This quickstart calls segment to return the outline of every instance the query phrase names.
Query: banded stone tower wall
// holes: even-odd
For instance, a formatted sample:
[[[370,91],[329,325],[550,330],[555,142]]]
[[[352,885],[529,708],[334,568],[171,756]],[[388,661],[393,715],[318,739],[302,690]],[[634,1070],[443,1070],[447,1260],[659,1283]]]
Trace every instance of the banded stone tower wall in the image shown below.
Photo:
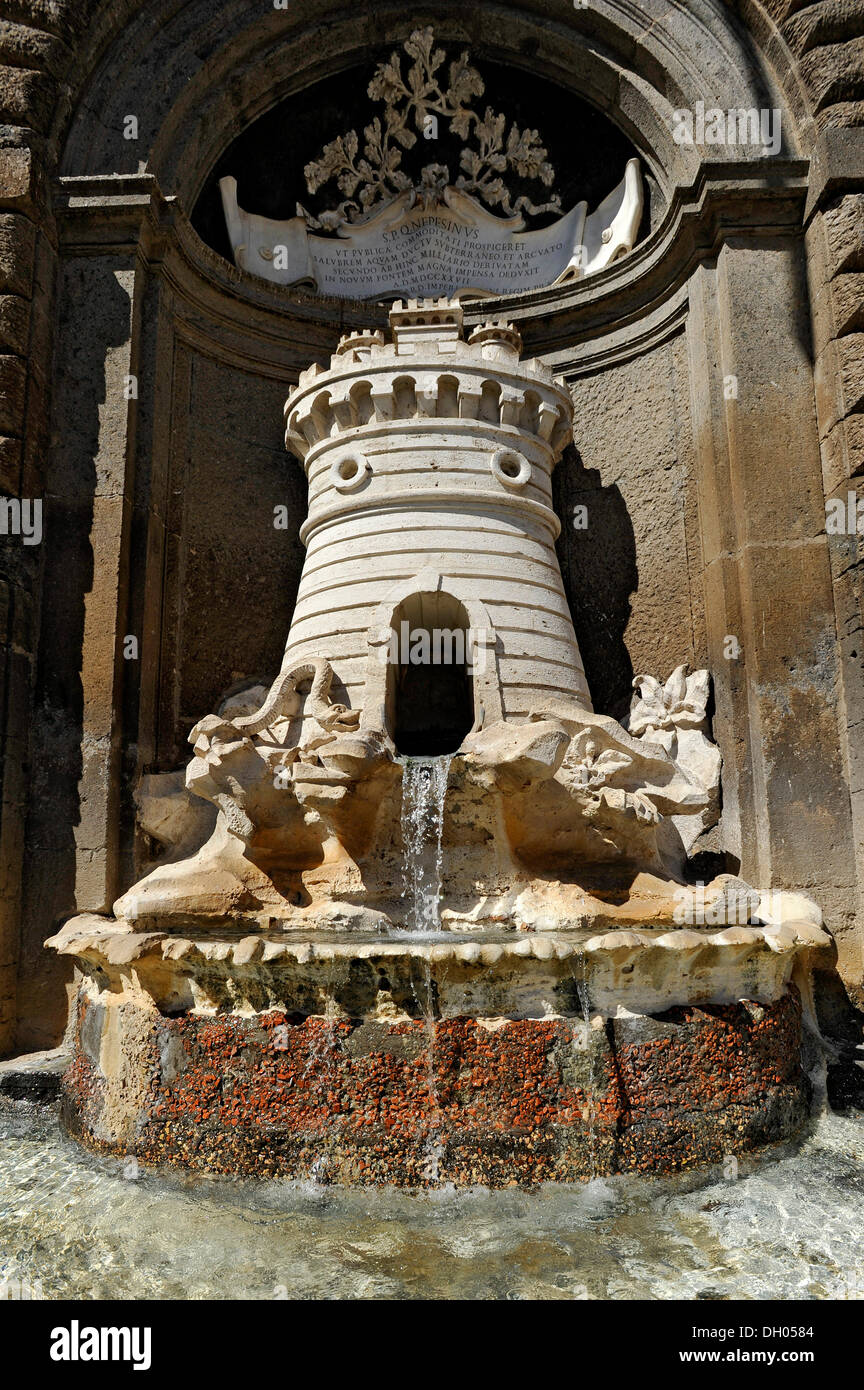
[[[302,458],[309,478],[309,515],[300,532],[308,547],[284,664],[327,657],[350,704],[365,706],[375,722],[380,646],[389,642],[393,619],[414,596],[427,595],[425,618],[444,627],[448,617],[440,595],[457,601],[469,619],[471,651],[486,719],[525,717],[547,697],[570,696],[592,707],[554,545],[562,527],[552,505],[552,470],[571,434],[572,408],[567,390],[541,362],[520,363],[521,337],[510,325],[487,322],[462,339],[462,308],[455,302],[397,304],[391,314],[392,344],[380,333],[353,333],[342,339],[327,369],[315,366],[303,373],[286,406],[287,445]],[[415,622],[425,619],[415,601]]]

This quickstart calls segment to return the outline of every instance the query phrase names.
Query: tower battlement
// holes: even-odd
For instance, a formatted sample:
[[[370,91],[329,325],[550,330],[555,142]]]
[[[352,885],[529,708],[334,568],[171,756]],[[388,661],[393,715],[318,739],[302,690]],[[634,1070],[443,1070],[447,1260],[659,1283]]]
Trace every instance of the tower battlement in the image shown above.
[[[572,408],[566,386],[536,358],[521,362],[522,338],[515,326],[502,320],[489,321],[463,338],[463,309],[457,300],[397,300],[390,312],[390,340],[379,330],[353,331],[341,339],[327,367],[316,364],[302,374],[285,407],[287,447],[305,463],[308,472],[322,449],[399,423],[412,432],[428,430],[430,422],[476,422],[477,429],[503,432],[493,440],[496,447],[540,447],[536,464],[550,471],[571,436]]]

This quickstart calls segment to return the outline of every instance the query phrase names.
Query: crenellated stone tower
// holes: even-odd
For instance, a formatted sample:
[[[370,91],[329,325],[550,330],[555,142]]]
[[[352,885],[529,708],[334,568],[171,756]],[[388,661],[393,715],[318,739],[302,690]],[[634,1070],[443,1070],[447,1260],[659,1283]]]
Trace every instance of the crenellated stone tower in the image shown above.
[[[561,525],[552,507],[551,473],[571,435],[572,409],[567,389],[542,362],[520,361],[521,339],[515,328],[502,322],[487,323],[463,339],[461,305],[454,300],[396,302],[390,314],[392,342],[380,332],[351,333],[341,340],[327,369],[316,365],[304,372],[286,405],[286,444],[303,462],[309,481],[309,513],[300,535],[308,548],[283,666],[323,657],[331,663],[340,700],[363,709],[364,728],[404,722],[386,685],[382,648],[404,619],[412,630],[465,628],[475,727],[503,718],[522,722],[545,698],[566,696],[591,709],[590,698],[554,546]],[[427,710],[436,703],[427,686]]]

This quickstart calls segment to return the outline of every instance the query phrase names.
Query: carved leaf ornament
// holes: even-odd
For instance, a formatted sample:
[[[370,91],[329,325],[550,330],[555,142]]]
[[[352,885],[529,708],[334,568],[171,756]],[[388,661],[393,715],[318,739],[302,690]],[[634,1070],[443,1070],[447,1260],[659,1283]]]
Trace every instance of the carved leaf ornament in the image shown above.
[[[398,194],[414,188],[425,207],[441,200],[445,188],[451,185],[511,218],[523,210],[531,214],[562,211],[557,194],[537,205],[524,193],[513,201],[504,177],[509,173],[550,188],[556,175],[537,131],[507,123],[507,117],[488,106],[481,117],[471,105],[485,90],[482,78],[468,60],[467,50],[449,64],[444,85],[445,51],[435,46],[432,27],[413,31],[401,50],[411,62],[403,75],[403,57],[397,50],[378,67],[368,87],[369,98],[383,104],[383,112],[363,129],[363,145],[354,129],[326,144],[319,157],[306,165],[304,172],[308,191],[313,194],[334,180],[342,199],[337,206],[314,216],[299,203],[296,210],[309,227],[329,231],[362,218]],[[450,131],[465,142],[455,181],[448,166],[433,162],[422,169],[417,185],[401,167],[402,153],[413,148],[431,119],[448,121]]]

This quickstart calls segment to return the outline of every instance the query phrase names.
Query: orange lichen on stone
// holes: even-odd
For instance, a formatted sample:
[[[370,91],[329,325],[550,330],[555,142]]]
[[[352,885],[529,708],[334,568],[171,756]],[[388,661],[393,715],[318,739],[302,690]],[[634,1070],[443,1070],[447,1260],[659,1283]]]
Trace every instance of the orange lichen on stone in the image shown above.
[[[678,1008],[639,1023],[658,1035],[627,1040],[627,1019],[580,1034],[568,1018],[509,1020],[492,1030],[470,1017],[373,1024],[271,1012],[254,1018],[182,1016],[155,1024],[147,1058],[150,1080],[127,1150],[145,1162],[171,1164],[209,1172],[322,1177],[335,1181],[426,1186],[443,1183],[500,1185],[566,1181],[619,1171],[662,1172],[697,1166],[790,1135],[806,1115],[807,1087],[799,1062],[800,1000],[794,988],[774,1003]],[[65,1077],[67,1112],[78,1133],[96,1145],[104,1083],[94,1062],[82,1050]]]

